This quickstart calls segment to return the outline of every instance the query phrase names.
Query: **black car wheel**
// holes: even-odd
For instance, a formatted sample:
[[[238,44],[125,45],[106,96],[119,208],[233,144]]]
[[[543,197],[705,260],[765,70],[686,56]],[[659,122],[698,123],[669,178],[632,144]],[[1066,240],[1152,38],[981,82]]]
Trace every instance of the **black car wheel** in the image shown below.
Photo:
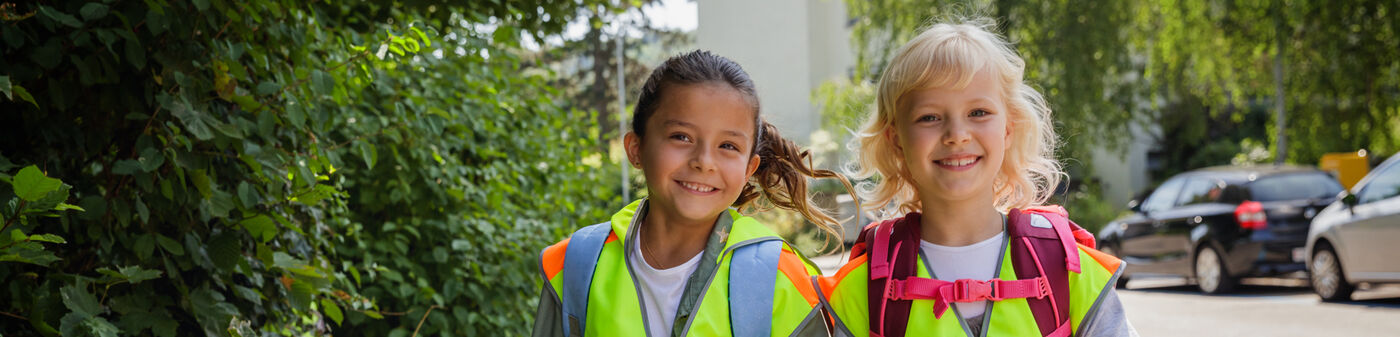
[[[1232,290],[1235,284],[1235,280],[1230,277],[1220,256],[1214,248],[1207,246],[1199,251],[1196,257],[1195,270],[1196,281],[1202,292],[1209,294],[1217,294],[1226,293]]]
[[[1099,248],[1100,252],[1122,259],[1122,256],[1119,255],[1114,247],[1107,244]],[[1128,277],[1125,272],[1119,275],[1119,277],[1116,282],[1115,287],[1119,289],[1125,289],[1128,281]]]
[[[1325,301],[1348,301],[1355,287],[1348,283],[1344,276],[1341,263],[1333,249],[1327,245],[1321,245],[1314,254],[1311,262],[1312,268],[1310,275],[1314,291]]]

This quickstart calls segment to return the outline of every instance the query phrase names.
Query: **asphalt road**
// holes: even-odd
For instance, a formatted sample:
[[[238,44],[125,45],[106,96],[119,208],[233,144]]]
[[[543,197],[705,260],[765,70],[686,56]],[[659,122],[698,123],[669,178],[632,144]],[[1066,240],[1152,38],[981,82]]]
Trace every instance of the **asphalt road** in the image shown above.
[[[1231,295],[1205,296],[1192,284],[1182,278],[1134,278],[1119,294],[1132,324],[1143,337],[1164,336],[1400,336],[1400,286],[1386,286],[1357,291],[1349,303],[1323,303],[1310,289],[1306,280],[1292,278],[1247,279]],[[846,258],[839,256],[823,256],[811,259],[827,275],[833,275]]]

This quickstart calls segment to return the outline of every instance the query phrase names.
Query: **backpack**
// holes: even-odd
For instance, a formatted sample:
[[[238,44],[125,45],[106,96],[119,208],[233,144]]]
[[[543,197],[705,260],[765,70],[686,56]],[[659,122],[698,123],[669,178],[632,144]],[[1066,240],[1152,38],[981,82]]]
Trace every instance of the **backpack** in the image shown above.
[[[852,259],[869,253],[869,273],[868,294],[871,336],[904,336],[908,317],[913,299],[934,299],[935,317],[941,317],[952,302],[995,301],[1011,298],[1026,298],[1043,336],[1066,336],[1070,333],[1068,272],[1081,272],[1077,243],[1093,248],[1095,244],[1092,234],[1070,221],[1063,207],[1053,205],[1011,210],[1008,214],[1007,232],[1013,265],[1018,280],[1010,281],[995,279],[985,281],[965,279],[952,282],[917,277],[917,262],[920,244],[919,213],[910,213],[904,217],[871,224],[863,230],[851,252]]]
[[[754,242],[748,242],[732,250],[730,266],[730,280],[745,280],[745,282],[729,282],[729,304],[731,324],[734,336],[768,336],[771,325],[774,288],[783,241],[777,237],[766,237]],[[609,221],[580,229],[572,235],[566,250],[562,272],[564,277],[561,297],[563,325],[564,332],[571,336],[582,336],[586,330],[588,298],[594,272],[601,250],[612,230]]]

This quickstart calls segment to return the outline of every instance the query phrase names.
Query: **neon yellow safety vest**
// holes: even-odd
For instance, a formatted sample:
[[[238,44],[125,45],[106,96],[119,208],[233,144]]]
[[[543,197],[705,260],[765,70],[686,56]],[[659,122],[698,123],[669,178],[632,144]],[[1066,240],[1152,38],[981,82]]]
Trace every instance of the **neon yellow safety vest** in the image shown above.
[[[645,317],[640,304],[638,283],[633,279],[626,256],[629,228],[636,220],[635,215],[643,201],[638,199],[612,216],[610,224],[611,231],[601,249],[588,292],[584,336],[647,336]],[[701,294],[683,335],[688,336],[731,336],[729,304],[729,278],[731,261],[736,248],[756,242],[779,237],[770,230],[752,218],[744,216],[731,209],[728,215],[734,220],[717,263],[717,268]],[[787,336],[804,323],[819,318],[817,290],[810,281],[810,275],[820,275],[818,269],[783,241],[776,273],[786,277],[775,277],[773,290],[771,336]],[[542,271],[557,296],[564,292],[563,269],[569,238],[545,249],[541,257]]]
[[[845,265],[834,276],[815,278],[823,293],[823,299],[833,312],[839,333],[842,325],[847,332],[863,337],[870,331],[868,295],[869,265],[868,254],[857,257]],[[1117,274],[1121,272],[1121,260],[1079,244],[1079,251],[1082,273],[1069,272],[1070,308],[1071,331],[1078,331],[1082,320],[1088,315]],[[994,302],[984,315],[991,315],[982,328],[986,336],[1040,336],[1041,332],[1025,298],[1010,298]],[[973,334],[959,315],[944,315],[941,319],[934,316],[934,300],[915,299],[910,307],[906,335],[968,336]],[[1003,280],[1017,280],[1016,274],[1011,257],[1010,246],[1006,245],[997,277]],[[918,277],[931,278],[923,254],[919,254],[917,265]]]

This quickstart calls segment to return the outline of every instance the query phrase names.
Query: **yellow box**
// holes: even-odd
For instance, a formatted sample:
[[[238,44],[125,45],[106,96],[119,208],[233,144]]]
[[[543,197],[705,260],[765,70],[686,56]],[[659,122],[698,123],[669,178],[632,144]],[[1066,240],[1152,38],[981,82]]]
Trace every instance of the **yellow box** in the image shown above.
[[[1319,166],[1321,170],[1333,173],[1344,187],[1349,190],[1370,171],[1365,149],[1354,152],[1348,152],[1328,153],[1323,155],[1320,160]]]

